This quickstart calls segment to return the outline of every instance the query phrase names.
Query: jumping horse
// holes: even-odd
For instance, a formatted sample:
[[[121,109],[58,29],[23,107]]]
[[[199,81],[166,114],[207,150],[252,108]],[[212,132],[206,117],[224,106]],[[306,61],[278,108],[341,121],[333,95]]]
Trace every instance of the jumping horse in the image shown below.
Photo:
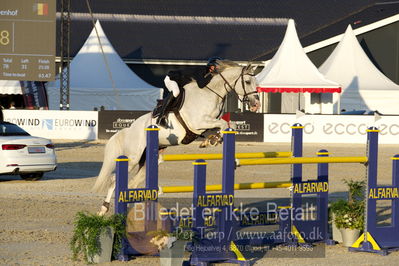
[[[228,93],[236,93],[242,102],[249,105],[249,110],[253,112],[257,111],[260,107],[259,97],[256,88],[256,81],[254,75],[254,70],[251,66],[241,67],[235,62],[224,60],[218,61],[219,69],[210,82],[205,88],[200,89],[195,81],[184,86],[185,96],[181,107],[179,111],[170,112],[168,115],[168,123],[166,127],[160,127],[159,134],[159,147],[163,149],[170,146],[190,143],[207,130],[217,128],[222,130],[228,127],[235,127],[224,120],[220,118],[223,112],[224,104]],[[110,201],[115,189],[115,163],[114,159],[121,155],[125,155],[130,159],[129,166],[129,188],[137,188],[145,179],[145,159],[144,152],[146,148],[146,141],[145,128],[156,123],[151,112],[140,117],[128,128],[121,130],[110,138],[105,147],[103,164],[98,177],[92,189],[97,192],[107,190],[107,195],[98,214],[103,216],[108,210],[110,205]]]

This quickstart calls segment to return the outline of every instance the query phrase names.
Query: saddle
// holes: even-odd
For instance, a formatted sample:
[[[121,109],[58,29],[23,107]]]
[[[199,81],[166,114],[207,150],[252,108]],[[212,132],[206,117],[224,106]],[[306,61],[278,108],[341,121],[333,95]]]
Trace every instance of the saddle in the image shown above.
[[[177,98],[173,100],[163,113],[167,114],[173,112],[178,120],[185,130],[186,134],[182,141],[182,144],[188,144],[192,142],[197,139],[200,135],[198,135],[191,131],[186,124],[182,118],[179,111],[180,111],[183,105],[185,97],[185,92],[184,88],[180,88],[180,93]],[[162,111],[164,103],[164,99],[162,99],[157,101],[157,104],[155,108],[152,113],[152,118],[156,118],[161,115],[162,115]]]
[[[184,88],[180,88],[180,92],[177,98],[173,100],[173,101],[170,105],[165,112],[166,113],[174,112],[175,110],[179,112],[182,107],[184,102],[185,96],[185,92]],[[161,115],[162,108],[164,101],[164,99],[158,99],[157,102],[157,104],[152,113],[152,117],[155,118]]]

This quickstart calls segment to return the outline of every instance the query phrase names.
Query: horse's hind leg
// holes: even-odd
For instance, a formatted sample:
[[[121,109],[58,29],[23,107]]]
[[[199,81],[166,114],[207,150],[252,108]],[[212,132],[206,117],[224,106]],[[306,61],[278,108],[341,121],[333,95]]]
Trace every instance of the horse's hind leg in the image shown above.
[[[114,195],[116,184],[115,182],[116,178],[115,174],[113,174],[111,178],[113,181],[108,190],[107,189],[107,194],[106,198],[105,198],[100,210],[98,213],[98,215],[102,216],[106,214],[108,211],[110,207],[110,202],[113,195]],[[131,163],[133,164],[129,164],[128,170],[129,176],[128,178],[130,179],[131,172],[133,171],[135,164]]]
[[[132,180],[133,184],[131,186],[129,181],[129,188],[137,188],[140,183],[144,180],[145,176],[145,148],[144,150],[141,154],[140,158],[138,159],[137,160],[138,156],[129,163],[128,170],[128,181]],[[113,195],[114,195],[115,189],[115,184],[116,178],[115,173],[112,177],[112,181],[113,181],[107,192],[107,195],[102,205],[100,210],[99,215],[106,215],[104,214],[108,212],[110,206],[110,202]],[[138,164],[139,169],[136,175],[132,178],[132,173],[134,169]]]
[[[146,175],[145,158],[146,160],[146,152],[144,151],[142,155],[138,164],[139,169],[138,170],[135,176],[131,178],[129,176],[129,188],[137,188],[145,181]]]
[[[108,211],[110,207],[110,203],[113,193],[114,195],[115,187],[115,183],[114,181],[107,191],[107,195],[103,203],[99,212],[98,211],[98,215],[102,216],[106,214]]]
[[[137,188],[146,181],[146,167],[145,154],[146,156],[145,150],[139,162],[139,169],[137,173],[134,177],[129,179],[132,182],[129,182],[129,188]],[[163,161],[163,158],[162,153],[167,149],[165,148],[161,149],[160,148],[158,155],[159,155],[158,160],[158,165],[165,161]]]
[[[144,166],[140,168],[136,175],[131,179],[131,182],[129,182],[129,188],[130,188],[134,189],[139,187],[145,180],[146,174],[145,163]]]
[[[105,215],[108,211],[110,207],[110,205],[111,199],[114,194],[116,185],[116,177],[115,173],[110,176],[110,182],[109,186],[107,190],[107,194],[101,207],[99,213],[98,211],[98,215]],[[129,162],[128,169],[129,177],[127,178],[130,178],[130,176],[135,167],[139,164],[141,158],[139,156],[129,155],[128,157],[132,160]],[[114,167],[115,164],[114,159],[110,160],[112,163]],[[114,154],[113,158],[117,158],[116,154],[115,156]],[[119,154],[123,154],[122,152]]]

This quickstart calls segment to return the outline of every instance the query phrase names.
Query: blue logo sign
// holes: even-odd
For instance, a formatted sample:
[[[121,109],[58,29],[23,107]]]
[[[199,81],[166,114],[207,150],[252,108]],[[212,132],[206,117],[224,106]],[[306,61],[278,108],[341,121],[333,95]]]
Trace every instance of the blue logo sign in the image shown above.
[[[47,130],[53,130],[54,126],[54,119],[43,119],[42,126],[42,128],[47,128]]]

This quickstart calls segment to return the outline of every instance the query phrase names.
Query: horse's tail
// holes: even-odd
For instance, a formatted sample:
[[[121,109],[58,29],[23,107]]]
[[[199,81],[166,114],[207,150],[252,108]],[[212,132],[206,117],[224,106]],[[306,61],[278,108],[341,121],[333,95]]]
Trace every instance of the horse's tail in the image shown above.
[[[104,158],[102,167],[94,185],[91,191],[98,192],[102,192],[110,187],[115,180],[112,179],[112,175],[115,169],[115,159],[119,156],[124,154],[122,144],[123,134],[122,130],[116,134],[111,137],[107,143],[104,150]]]

